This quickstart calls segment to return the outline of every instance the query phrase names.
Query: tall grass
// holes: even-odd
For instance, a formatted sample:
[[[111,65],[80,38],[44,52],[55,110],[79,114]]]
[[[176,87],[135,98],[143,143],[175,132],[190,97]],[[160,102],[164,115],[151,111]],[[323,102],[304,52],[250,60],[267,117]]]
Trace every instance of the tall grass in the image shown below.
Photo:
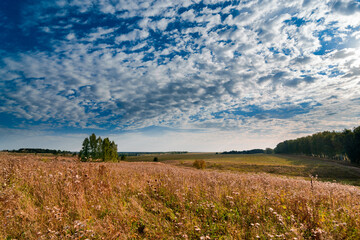
[[[152,239],[217,239],[221,238],[234,239],[357,239],[360,234],[360,188],[333,183],[312,182],[300,179],[287,179],[264,174],[253,174],[222,172],[181,168],[161,163],[85,163],[57,160],[41,161],[30,156],[0,154],[0,239],[7,239]]]

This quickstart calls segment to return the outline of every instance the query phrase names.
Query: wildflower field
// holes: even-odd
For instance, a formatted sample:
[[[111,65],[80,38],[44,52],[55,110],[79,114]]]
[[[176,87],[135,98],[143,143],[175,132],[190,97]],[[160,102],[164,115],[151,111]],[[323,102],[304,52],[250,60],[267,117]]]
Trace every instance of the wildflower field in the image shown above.
[[[266,173],[263,169],[267,166],[294,166],[294,160],[289,157],[277,162],[275,155],[271,164],[261,156],[253,156],[254,160],[245,159],[230,161],[230,157],[202,157],[196,156],[206,162],[206,169],[195,169],[191,164],[196,157],[190,159],[188,155],[159,156],[160,162],[137,162],[97,163],[79,162],[76,158],[20,154],[0,153],[0,239],[360,239],[360,189],[355,186],[298,177]],[[256,171],[248,171],[240,166],[256,165],[263,166]],[[354,167],[339,164],[338,168],[346,172]]]

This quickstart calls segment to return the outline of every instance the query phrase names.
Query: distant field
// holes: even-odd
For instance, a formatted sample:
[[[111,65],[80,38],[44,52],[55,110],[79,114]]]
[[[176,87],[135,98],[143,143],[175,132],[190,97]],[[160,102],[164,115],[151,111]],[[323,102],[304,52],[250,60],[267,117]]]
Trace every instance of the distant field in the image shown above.
[[[0,239],[265,239],[359,239],[360,231],[360,188],[336,183],[312,182],[297,178],[279,177],[270,174],[238,172],[246,166],[274,167],[280,164],[284,166],[297,166],[297,160],[275,156],[260,155],[256,156],[214,156],[210,154],[202,154],[175,156],[180,159],[156,163],[150,162],[82,163],[75,158],[63,157],[0,153]],[[236,170],[198,170],[190,166],[194,158],[206,159],[212,169],[223,168],[232,168]],[[318,167],[333,166],[334,163],[319,160]],[[302,162],[298,167],[313,165]],[[164,160],[172,156],[159,156]],[[180,168],[176,164],[186,166]],[[215,167],[210,164],[220,164]]]
[[[309,178],[309,176],[318,176],[318,179],[322,181],[333,181],[360,186],[360,168],[346,163],[325,159],[316,158],[304,156],[288,155],[274,155],[258,154],[250,155],[224,154],[205,153],[193,154],[189,153],[176,155],[168,154],[160,155],[151,155],[131,157],[128,158],[129,161],[152,161],[157,156],[160,162],[161,161],[168,164],[173,164],[178,166],[191,167],[195,160],[204,160],[207,164],[207,169],[228,170],[242,172],[252,172],[261,173],[261,172],[288,176]]]

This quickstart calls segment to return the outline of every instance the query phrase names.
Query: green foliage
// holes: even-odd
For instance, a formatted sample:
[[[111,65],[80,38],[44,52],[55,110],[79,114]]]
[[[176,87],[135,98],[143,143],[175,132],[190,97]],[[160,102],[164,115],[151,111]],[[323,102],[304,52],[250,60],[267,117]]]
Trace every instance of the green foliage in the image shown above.
[[[206,162],[203,160],[195,160],[193,164],[194,167],[198,169],[205,169],[206,167]]]
[[[17,153],[34,153],[35,155],[39,153],[53,154],[56,155],[60,154],[64,156],[73,154],[75,153],[73,153],[69,151],[57,150],[51,149],[33,148],[21,148],[17,150],[4,150],[2,151]],[[74,154],[76,155],[76,153]]]
[[[88,138],[85,138],[83,142],[81,152],[80,150],[79,156],[81,160],[81,161],[85,162],[89,160],[90,156],[90,142]]]
[[[360,164],[360,126],[351,131],[351,130],[346,129],[342,132],[331,132],[327,131],[321,132],[308,136],[300,138],[293,140],[287,140],[278,144],[276,148],[274,149],[275,153],[300,154],[312,155],[313,156],[330,158],[337,159],[341,159],[348,158],[353,163]]]
[[[153,161],[156,162],[158,162],[158,157],[154,157]]]
[[[89,137],[90,149],[90,155],[92,159],[97,159],[98,157],[98,147],[97,149],[98,142],[95,134],[94,133]]]
[[[274,152],[274,150],[270,148],[266,148],[265,151],[266,154],[273,154]]]
[[[126,160],[127,156],[123,154],[122,156],[121,154],[121,160],[124,161]]]
[[[352,162],[359,164],[360,164],[360,126],[351,131],[349,130],[344,130],[343,134],[344,146],[345,151]]]
[[[102,157],[103,161],[106,161],[110,159],[111,158],[110,145],[110,140],[108,138],[104,138],[103,142],[102,143],[102,151],[103,155]]]
[[[117,146],[114,141],[110,141],[109,138],[105,138],[103,141],[100,136],[98,139],[94,133],[88,138],[84,138],[83,145],[79,155],[81,161],[89,161],[91,157],[92,160],[101,159],[104,161],[114,161],[118,159],[117,148]]]
[[[233,150],[226,152],[228,151],[226,151],[221,154],[256,154],[265,153],[265,150],[261,149],[252,149],[250,150],[237,151]]]
[[[105,161],[114,161],[118,159],[117,149],[117,145],[113,142],[115,141],[110,141],[109,138],[105,138],[102,143],[102,160]]]
[[[97,147],[96,151],[97,153],[97,157],[95,158],[100,159],[104,158],[103,157],[102,148],[102,139],[103,138],[99,137],[97,139]]]

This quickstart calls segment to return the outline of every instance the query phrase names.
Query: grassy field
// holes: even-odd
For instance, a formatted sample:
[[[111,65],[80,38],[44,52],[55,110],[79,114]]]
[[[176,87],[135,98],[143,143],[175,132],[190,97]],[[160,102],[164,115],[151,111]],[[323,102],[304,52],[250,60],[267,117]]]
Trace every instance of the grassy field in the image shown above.
[[[268,155],[264,154],[246,155],[226,154],[201,153],[197,154],[184,154],[174,155],[168,154],[160,155],[156,155],[160,161],[169,164],[173,164],[179,166],[192,167],[194,160],[204,160],[206,163],[207,169],[226,170],[241,172],[269,173],[274,174],[288,176],[309,178],[309,176],[317,177],[318,180],[325,181],[337,182],[360,186],[360,168],[356,167],[344,162],[340,162],[336,161],[305,156],[287,155]],[[155,155],[148,155],[146,156],[129,157],[128,161],[152,161]]]
[[[245,166],[275,167],[279,166],[300,167],[334,167],[335,162],[319,160],[314,164],[298,158],[260,155],[256,156],[236,156],[201,154],[174,155],[177,159],[173,161],[171,156],[159,156],[160,162],[82,163],[73,158],[0,153],[0,239],[360,239],[360,191],[358,187],[327,182],[311,181],[299,178],[279,176],[272,174],[260,173],[262,168],[245,173]],[[190,167],[195,158],[206,160],[210,169],[200,170]],[[154,156],[146,156],[147,160],[151,161]],[[338,165],[346,169],[352,166]],[[140,159],[128,159],[134,161]]]

